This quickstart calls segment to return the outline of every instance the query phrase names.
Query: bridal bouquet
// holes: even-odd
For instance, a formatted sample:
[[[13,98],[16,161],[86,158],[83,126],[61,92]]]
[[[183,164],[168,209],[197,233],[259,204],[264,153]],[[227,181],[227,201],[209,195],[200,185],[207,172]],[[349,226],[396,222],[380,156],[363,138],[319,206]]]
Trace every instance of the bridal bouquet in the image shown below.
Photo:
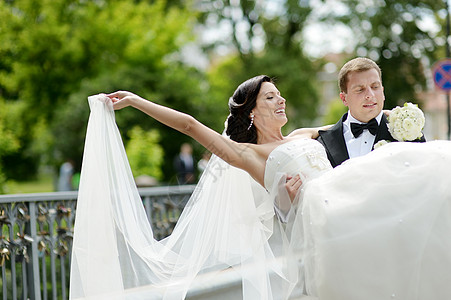
[[[390,133],[394,139],[401,142],[408,141],[412,141],[422,137],[423,134],[422,131],[425,124],[425,119],[424,115],[422,111],[418,106],[407,101],[402,108],[398,106],[392,109],[388,117],[389,122],[388,127]],[[388,143],[388,142],[384,140],[377,143],[374,148],[376,148]]]
[[[422,137],[422,131],[425,124],[425,118],[423,113],[420,108],[419,110],[418,105],[416,105],[409,102],[402,107],[396,106],[391,112],[388,118],[389,123],[388,125],[389,131],[393,138],[399,141],[412,141]]]

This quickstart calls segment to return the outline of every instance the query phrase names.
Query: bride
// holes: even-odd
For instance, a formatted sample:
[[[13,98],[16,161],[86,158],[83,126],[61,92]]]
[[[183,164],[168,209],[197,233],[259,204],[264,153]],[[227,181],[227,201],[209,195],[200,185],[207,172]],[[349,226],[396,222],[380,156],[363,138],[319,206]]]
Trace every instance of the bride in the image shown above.
[[[449,279],[450,253],[450,221],[450,190],[447,184],[442,186],[444,175],[449,175],[450,145],[446,142],[427,143],[423,145],[404,143],[383,146],[366,157],[352,160],[335,169],[331,167],[323,148],[316,140],[318,129],[298,129],[286,137],[281,134],[281,128],[286,122],[285,101],[268,76],[259,76],[242,83],[229,101],[230,114],[227,121],[226,136],[217,133],[187,115],[146,100],[129,92],[120,92],[90,97],[91,112],[86,141],[75,228],[71,276],[71,298],[138,299],[183,299],[197,274],[233,267],[242,279],[243,299],[287,299],[295,288],[321,299],[381,299],[385,298],[424,299],[424,295],[434,295],[433,299],[449,298],[450,290],[445,283]],[[155,241],[137,193],[114,120],[113,109],[121,109],[128,106],[135,107],[159,121],[192,137],[217,156],[209,162],[210,172],[205,172],[180,218],[172,235],[160,242]],[[278,215],[286,224],[273,223],[274,205]],[[422,187],[421,192],[412,189],[420,183]],[[440,273],[439,281],[428,278]]]

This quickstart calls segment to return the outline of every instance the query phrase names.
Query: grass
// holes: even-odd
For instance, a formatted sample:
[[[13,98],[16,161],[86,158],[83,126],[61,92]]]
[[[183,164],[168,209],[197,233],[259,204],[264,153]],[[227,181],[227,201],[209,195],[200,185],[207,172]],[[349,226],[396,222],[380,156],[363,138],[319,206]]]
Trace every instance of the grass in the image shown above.
[[[50,192],[55,192],[54,185],[54,181],[53,177],[49,174],[45,174],[40,176],[35,180],[22,182],[10,181],[6,182],[6,188],[5,190],[7,194],[33,193]]]

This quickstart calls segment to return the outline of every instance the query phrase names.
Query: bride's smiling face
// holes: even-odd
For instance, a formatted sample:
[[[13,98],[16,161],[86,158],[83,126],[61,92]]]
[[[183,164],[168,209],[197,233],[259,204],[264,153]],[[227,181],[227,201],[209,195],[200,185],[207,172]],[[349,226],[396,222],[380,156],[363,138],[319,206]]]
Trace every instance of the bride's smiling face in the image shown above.
[[[254,116],[254,124],[258,129],[263,130],[271,128],[279,128],[279,129],[287,123],[287,118],[285,112],[285,106],[286,100],[281,96],[279,91],[273,83],[267,82],[263,82],[257,97],[256,104],[254,108],[251,112]]]

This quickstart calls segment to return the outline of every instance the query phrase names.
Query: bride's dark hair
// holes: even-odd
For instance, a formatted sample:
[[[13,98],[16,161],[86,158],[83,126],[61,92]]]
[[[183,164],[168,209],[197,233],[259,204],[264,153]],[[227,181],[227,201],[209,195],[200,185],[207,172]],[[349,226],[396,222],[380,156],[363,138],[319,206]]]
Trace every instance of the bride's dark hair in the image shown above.
[[[227,119],[227,123],[226,134],[233,140],[237,142],[257,143],[257,132],[255,126],[249,127],[251,120],[249,116],[251,111],[256,105],[257,96],[263,82],[272,82],[271,78],[265,75],[260,75],[247,80],[238,86],[233,95],[229,100],[229,109],[230,113]]]

